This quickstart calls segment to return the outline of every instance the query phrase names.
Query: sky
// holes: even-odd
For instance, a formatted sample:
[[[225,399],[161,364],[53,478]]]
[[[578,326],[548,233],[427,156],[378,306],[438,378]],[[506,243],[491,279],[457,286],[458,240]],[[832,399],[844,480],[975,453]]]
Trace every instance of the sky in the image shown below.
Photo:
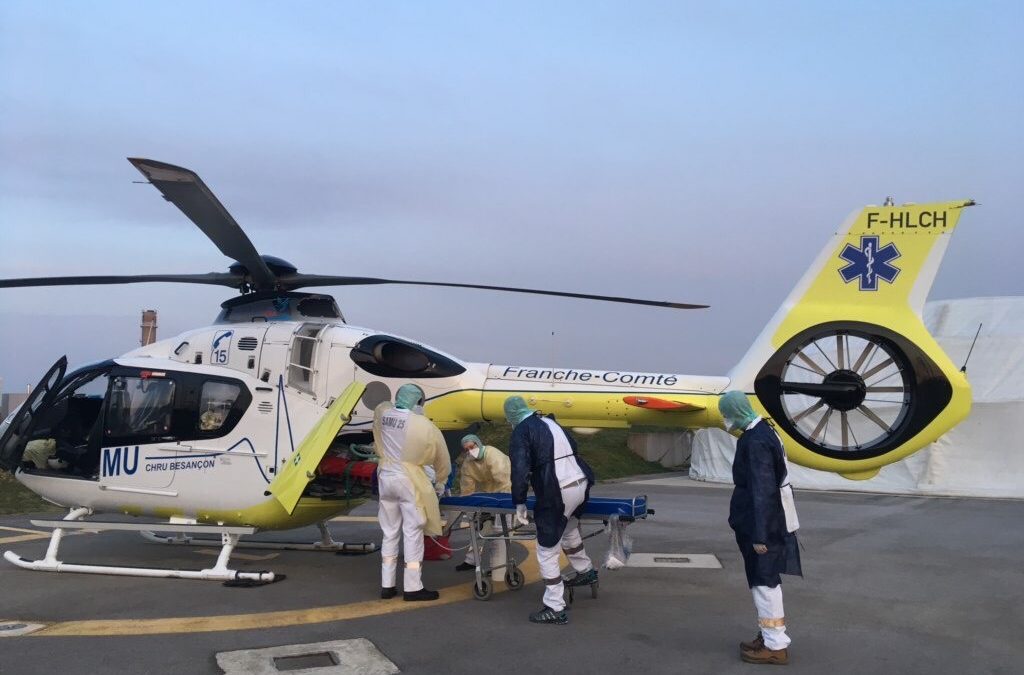
[[[1024,5],[1018,2],[710,3],[128,2],[46,3],[0,2],[0,277],[224,271],[231,262],[132,168],[125,158],[138,155],[195,169],[242,225],[260,252],[285,258],[306,272],[522,286],[710,304],[711,309],[680,311],[465,290],[382,287],[330,289],[350,322],[412,337],[471,361],[721,375],[738,360],[848,212],[892,194],[898,203],[974,198],[982,205],[964,214],[932,291],[931,299],[1023,294],[1024,275],[1016,274],[1023,246],[1024,120]],[[0,289],[0,373],[5,391],[21,391],[63,353],[75,364],[116,355],[137,346],[140,309],[157,308],[161,339],[210,322],[232,291],[218,287],[150,285]]]

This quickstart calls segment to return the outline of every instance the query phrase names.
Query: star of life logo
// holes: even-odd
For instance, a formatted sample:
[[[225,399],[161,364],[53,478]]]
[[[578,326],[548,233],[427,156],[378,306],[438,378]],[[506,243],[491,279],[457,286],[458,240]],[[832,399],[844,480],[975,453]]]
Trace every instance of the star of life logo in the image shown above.
[[[848,243],[838,257],[850,264],[838,270],[845,283],[849,283],[858,278],[860,291],[877,291],[879,279],[892,284],[901,270],[891,263],[901,256],[895,245],[891,242],[880,248],[878,235],[861,236],[860,249]]]

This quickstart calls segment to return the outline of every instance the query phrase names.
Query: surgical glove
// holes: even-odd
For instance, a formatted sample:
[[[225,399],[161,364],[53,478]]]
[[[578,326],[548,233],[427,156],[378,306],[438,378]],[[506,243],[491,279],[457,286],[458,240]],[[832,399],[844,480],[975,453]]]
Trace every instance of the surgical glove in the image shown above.
[[[529,521],[527,512],[527,508],[525,504],[520,504],[516,506],[516,513],[515,520],[517,524],[522,525],[528,525]]]
[[[444,495],[446,489],[444,483],[434,485],[434,490],[439,499],[441,497]]]

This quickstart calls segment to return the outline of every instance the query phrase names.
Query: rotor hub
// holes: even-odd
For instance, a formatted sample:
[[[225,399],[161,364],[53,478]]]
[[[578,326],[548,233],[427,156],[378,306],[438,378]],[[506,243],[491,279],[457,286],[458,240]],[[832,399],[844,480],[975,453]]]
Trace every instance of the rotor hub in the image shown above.
[[[825,393],[822,398],[830,407],[843,412],[856,409],[863,403],[867,393],[867,387],[862,377],[852,370],[841,369],[829,373],[824,379],[824,384],[845,385],[844,390]]]
[[[260,255],[260,257],[275,276],[289,275],[296,274],[298,271],[296,266],[289,262],[276,256],[264,255]],[[244,275],[248,275],[249,271],[247,267],[242,263],[236,261],[229,267],[229,271],[234,274]]]

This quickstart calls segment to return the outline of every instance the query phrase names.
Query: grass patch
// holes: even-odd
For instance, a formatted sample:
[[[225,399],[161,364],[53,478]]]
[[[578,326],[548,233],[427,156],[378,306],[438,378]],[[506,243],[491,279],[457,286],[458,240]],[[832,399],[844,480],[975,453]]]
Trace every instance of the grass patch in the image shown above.
[[[657,463],[646,461],[631,451],[627,445],[627,438],[630,431],[625,429],[603,429],[592,435],[587,436],[574,434],[581,455],[594,471],[597,480],[610,480],[630,476],[670,471]],[[506,424],[494,423],[482,423],[478,434],[484,443],[498,448],[507,454],[512,427]]]
[[[47,512],[53,512],[60,511],[60,508],[45,501],[33,493],[15,479],[12,474],[5,472],[0,472],[0,515]]]

